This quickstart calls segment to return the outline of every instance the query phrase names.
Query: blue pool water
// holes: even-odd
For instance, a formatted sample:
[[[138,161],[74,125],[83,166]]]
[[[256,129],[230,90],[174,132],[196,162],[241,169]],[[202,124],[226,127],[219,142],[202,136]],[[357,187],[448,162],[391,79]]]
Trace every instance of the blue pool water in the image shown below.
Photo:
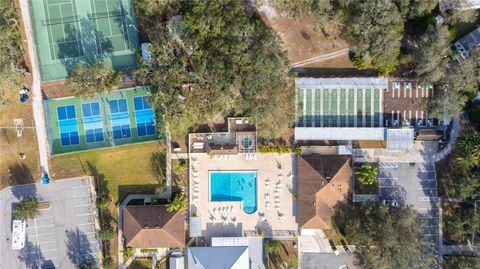
[[[257,192],[256,179],[257,177],[256,172],[210,172],[210,201],[243,201],[243,211],[249,214],[251,214],[257,211]]]

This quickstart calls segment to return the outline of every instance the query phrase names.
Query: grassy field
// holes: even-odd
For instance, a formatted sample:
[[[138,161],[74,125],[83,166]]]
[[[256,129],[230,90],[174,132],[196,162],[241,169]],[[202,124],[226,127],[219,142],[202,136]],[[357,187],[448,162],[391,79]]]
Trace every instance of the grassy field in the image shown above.
[[[52,157],[50,165],[51,175],[52,179],[59,179],[87,175],[96,176],[101,188],[106,187],[116,204],[128,194],[133,193],[153,193],[163,191],[164,175],[161,153],[165,147],[163,142],[152,142],[150,143],[138,144],[100,150],[56,156]]]
[[[273,248],[275,249],[270,249],[271,252],[269,254],[268,242],[264,241],[265,246],[264,250],[266,254],[268,253],[269,268],[273,269],[292,268],[298,268],[298,253],[297,255],[298,250],[294,246],[294,244],[298,245],[298,242],[295,240],[277,240],[278,247]]]
[[[38,153],[37,140],[35,132],[32,110],[31,99],[25,103],[20,103],[18,92],[22,85],[17,85],[19,89],[12,89],[8,91],[4,91],[5,95],[0,98],[0,131],[0,190],[8,186],[31,183],[40,179],[40,171],[38,161]],[[17,132],[14,126],[14,119],[19,119],[23,120],[24,129],[20,137],[17,136]],[[25,155],[24,159],[20,159],[20,153]]]

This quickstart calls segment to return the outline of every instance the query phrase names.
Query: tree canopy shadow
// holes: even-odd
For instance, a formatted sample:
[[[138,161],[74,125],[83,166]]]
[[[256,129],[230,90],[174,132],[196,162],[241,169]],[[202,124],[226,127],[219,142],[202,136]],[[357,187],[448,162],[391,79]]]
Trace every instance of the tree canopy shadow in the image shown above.
[[[32,268],[36,269],[43,268],[47,263],[50,264],[53,262],[50,260],[46,260],[39,246],[39,245],[33,243],[33,242],[26,240],[24,248],[21,249],[20,252],[17,257],[21,262],[25,264],[26,268]]]
[[[10,176],[9,182],[11,186],[17,185],[21,185],[25,184],[36,183],[35,182],[34,178],[30,169],[26,164],[22,163],[16,163],[14,164],[9,166],[8,169]]]
[[[67,255],[69,259],[73,264],[81,266],[94,265],[98,265],[98,257],[93,253],[97,253],[99,249],[92,249],[90,242],[91,241],[85,233],[77,229],[75,230],[66,231],[67,237],[66,245],[67,247]]]

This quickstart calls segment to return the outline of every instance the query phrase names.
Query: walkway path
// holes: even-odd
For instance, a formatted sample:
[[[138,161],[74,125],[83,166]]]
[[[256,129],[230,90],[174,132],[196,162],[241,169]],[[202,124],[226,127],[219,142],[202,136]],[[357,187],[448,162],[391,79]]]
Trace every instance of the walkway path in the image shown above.
[[[36,47],[33,36],[33,32],[31,22],[31,18],[28,0],[19,0],[20,4],[21,12],[24,24],[28,46],[28,52],[31,63],[32,85],[32,100],[33,114],[35,123],[39,153],[40,165],[41,172],[48,175],[48,156],[47,135],[44,115],[43,100],[41,88],[41,81],[38,62],[36,55]]]
[[[317,56],[300,61],[293,63],[292,64],[293,67],[300,67],[309,64],[321,62],[333,59],[339,57],[344,56],[342,55],[348,54],[349,50],[348,48],[330,53]]]
[[[448,143],[446,147],[436,154],[435,161],[437,162],[444,159],[452,150],[455,143],[459,134],[459,132],[461,116],[454,119],[453,120],[452,129],[450,134],[450,138]]]

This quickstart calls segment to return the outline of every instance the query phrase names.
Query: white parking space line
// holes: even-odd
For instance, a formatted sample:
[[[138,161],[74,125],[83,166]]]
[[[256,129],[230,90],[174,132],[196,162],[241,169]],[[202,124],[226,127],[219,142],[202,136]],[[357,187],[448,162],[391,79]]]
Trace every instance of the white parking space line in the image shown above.
[[[56,241],[46,241],[42,242],[39,242],[39,244],[43,244],[56,243]]]
[[[84,188],[88,188],[91,186],[86,185],[83,185],[79,186],[75,186],[71,188],[73,189]]]
[[[30,229],[35,229],[39,228],[52,227],[56,225],[52,224],[49,224],[51,225],[45,225],[32,227],[28,227],[27,230]]]
[[[43,217],[35,218],[35,220],[37,220],[50,219],[54,217],[52,216],[45,216],[47,217]]]
[[[79,226],[88,225],[92,225],[95,223],[84,223],[80,224],[76,224]]]
[[[76,196],[73,197],[75,198],[79,198],[90,197],[91,196],[89,193],[88,195]]]
[[[43,234],[39,234],[31,235],[33,237],[45,236],[49,235],[53,235],[56,233],[47,233]]]
[[[78,214],[75,216],[79,217],[84,216],[94,215],[94,213],[86,213],[84,214]]]
[[[77,205],[74,207],[84,207],[93,206],[91,205],[93,204],[90,203],[86,204]]]
[[[434,187],[430,188],[425,187],[416,188],[419,190],[435,190],[438,188]]]

